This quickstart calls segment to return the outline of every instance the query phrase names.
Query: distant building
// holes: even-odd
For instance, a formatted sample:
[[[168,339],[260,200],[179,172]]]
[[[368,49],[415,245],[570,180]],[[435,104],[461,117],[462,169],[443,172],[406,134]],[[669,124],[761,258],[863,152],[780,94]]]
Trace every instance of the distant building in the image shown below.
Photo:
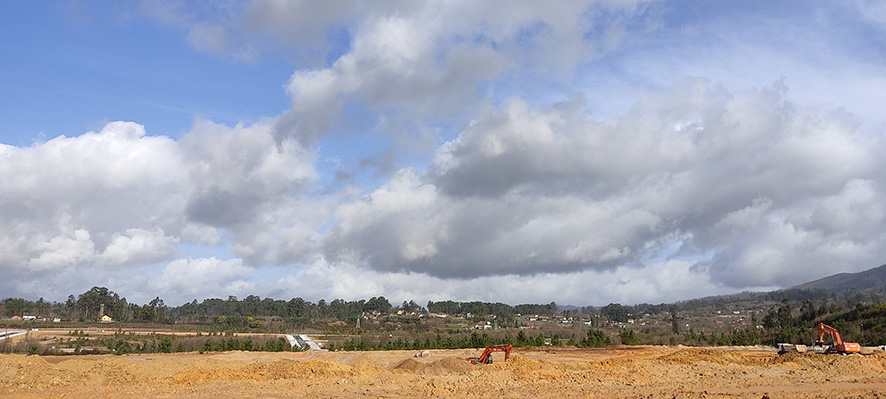
[[[113,322],[113,320],[110,316],[106,315],[104,315],[99,319],[100,323],[109,323]]]

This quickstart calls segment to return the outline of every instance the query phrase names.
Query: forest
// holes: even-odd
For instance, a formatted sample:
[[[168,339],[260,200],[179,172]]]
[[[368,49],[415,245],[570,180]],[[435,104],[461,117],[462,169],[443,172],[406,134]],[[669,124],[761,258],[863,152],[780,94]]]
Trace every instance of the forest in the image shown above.
[[[822,290],[752,293],[655,305],[649,304],[625,305],[614,303],[600,307],[589,306],[561,311],[556,303],[512,305],[477,301],[428,301],[426,308],[413,301],[405,301],[395,306],[384,296],[352,301],[338,299],[313,302],[298,297],[284,300],[254,296],[204,299],[170,307],[159,297],[141,305],[133,303],[106,287],[94,287],[82,294],[69,296],[65,302],[33,301],[21,298],[6,298],[0,301],[0,314],[7,317],[2,323],[15,326],[10,317],[31,315],[39,319],[56,319],[88,326],[102,315],[109,315],[115,322],[136,325],[140,323],[173,324],[180,328],[190,325],[218,333],[251,332],[275,333],[304,329],[329,333],[345,333],[360,337],[338,342],[340,349],[415,349],[461,347],[468,345],[495,343],[589,346],[614,343],[631,344],[740,345],[773,345],[778,342],[811,342],[817,322],[829,324],[840,330],[845,339],[876,345],[886,344],[886,305],[879,293],[848,293],[830,294]],[[729,308],[751,316],[748,325],[713,328],[702,327],[715,320],[714,310]],[[432,323],[433,314],[459,315],[463,323],[487,323],[493,331],[470,332],[470,324],[454,330],[451,324]],[[555,324],[538,325],[531,335],[524,329],[533,325],[526,316],[575,318],[576,326],[569,330]],[[371,333],[394,330],[410,332],[395,340],[370,338]],[[627,324],[641,318],[656,320],[660,327],[653,328],[649,325]],[[374,320],[374,325],[357,329],[359,319]]]

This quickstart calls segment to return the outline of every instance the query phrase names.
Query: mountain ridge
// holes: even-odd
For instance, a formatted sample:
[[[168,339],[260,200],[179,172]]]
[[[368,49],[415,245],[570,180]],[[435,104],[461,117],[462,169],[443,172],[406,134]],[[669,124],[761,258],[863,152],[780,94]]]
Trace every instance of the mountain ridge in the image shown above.
[[[886,264],[860,272],[850,273],[840,273],[794,286],[780,291],[797,290],[812,290],[823,289],[833,293],[839,293],[850,289],[860,291],[881,287],[886,288]]]

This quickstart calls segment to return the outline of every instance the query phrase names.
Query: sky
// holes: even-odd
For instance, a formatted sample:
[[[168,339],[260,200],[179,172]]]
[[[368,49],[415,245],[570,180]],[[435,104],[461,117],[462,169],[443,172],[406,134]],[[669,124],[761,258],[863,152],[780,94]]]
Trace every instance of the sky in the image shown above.
[[[392,302],[444,300],[585,305],[660,303],[735,292],[780,289],[836,273],[861,271],[886,263],[886,26],[886,4],[878,0],[694,1],[618,0],[572,1],[206,1],[159,0],[98,2],[0,2],[0,271],[0,296],[60,301],[101,285],[138,304],[159,296],[169,305],[227,296],[356,300],[382,295]]]

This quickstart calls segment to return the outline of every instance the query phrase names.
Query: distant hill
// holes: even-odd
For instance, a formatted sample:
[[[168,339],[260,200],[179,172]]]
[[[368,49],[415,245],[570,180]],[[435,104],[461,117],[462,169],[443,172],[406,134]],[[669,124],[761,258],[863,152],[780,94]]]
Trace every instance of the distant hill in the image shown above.
[[[886,264],[878,267],[864,271],[855,273],[841,273],[792,287],[786,290],[826,290],[832,293],[839,293],[847,290],[864,291],[869,290],[882,291],[886,291]]]
[[[559,305],[557,306],[557,310],[558,312],[571,311],[575,311],[577,312],[582,310],[582,307],[573,305]]]
[[[838,296],[842,294],[863,293],[882,298],[877,300],[886,301],[886,264],[866,271],[854,273],[841,273],[791,287],[779,290],[767,292],[747,292],[698,298],[676,302],[682,309],[690,309],[708,306],[716,304],[726,304],[753,301],[780,301],[785,298],[797,301],[809,299],[814,300],[821,298]]]

